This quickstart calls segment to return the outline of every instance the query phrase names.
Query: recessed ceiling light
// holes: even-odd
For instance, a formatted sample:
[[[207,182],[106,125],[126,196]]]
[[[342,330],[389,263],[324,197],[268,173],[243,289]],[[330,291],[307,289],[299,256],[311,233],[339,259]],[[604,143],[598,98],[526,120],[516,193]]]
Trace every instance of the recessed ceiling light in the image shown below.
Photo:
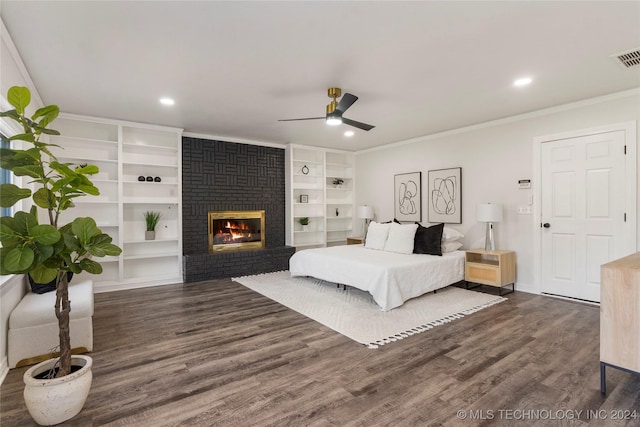
[[[514,86],[525,86],[531,83],[532,82],[532,78],[526,77],[524,78],[520,78],[514,81]]]
[[[350,137],[354,135],[354,131],[350,130],[346,131],[344,133],[345,136]]]
[[[164,97],[166,98],[161,98],[160,101],[161,104],[169,106],[175,104],[175,102],[173,99]]]

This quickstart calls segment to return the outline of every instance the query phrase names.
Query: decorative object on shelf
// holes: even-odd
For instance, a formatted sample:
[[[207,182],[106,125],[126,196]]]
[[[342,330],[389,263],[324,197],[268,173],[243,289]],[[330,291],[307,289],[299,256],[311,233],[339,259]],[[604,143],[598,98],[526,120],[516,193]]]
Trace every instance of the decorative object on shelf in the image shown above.
[[[339,208],[336,208],[335,211],[336,216],[339,216]]]
[[[419,222],[422,220],[421,213],[422,209],[421,192],[421,171],[412,173],[398,174],[394,176],[395,218],[401,221],[406,221]]]
[[[300,197],[300,203],[308,203],[308,195],[304,194],[301,194]]]
[[[428,221],[432,223],[451,223],[462,224],[461,205],[461,167],[428,171]]]
[[[80,163],[79,166],[80,168],[84,168],[89,164],[87,163]]]
[[[307,175],[309,172],[309,167],[308,169],[307,165],[304,165],[301,169],[302,174]]]
[[[335,188],[342,188],[342,187],[344,183],[344,179],[340,178],[334,178],[332,182]]]
[[[3,231],[0,235],[0,243],[2,247],[2,274],[27,274],[37,283],[56,281],[56,303],[54,308],[57,319],[60,357],[56,359],[57,369],[52,371],[48,366],[42,369],[50,374],[38,387],[44,396],[28,408],[32,416],[38,423],[50,425],[60,423],[73,417],[80,411],[88,394],[92,373],[88,372],[89,384],[84,388],[84,398],[72,398],[51,389],[54,384],[64,382],[67,389],[78,380],[72,369],[70,322],[68,272],[98,274],[103,271],[100,263],[86,257],[88,253],[97,257],[121,255],[122,250],[112,243],[112,238],[97,227],[94,219],[90,217],[77,217],[67,224],[59,225],[58,220],[61,213],[74,207],[72,200],[85,195],[100,195],[99,191],[88,177],[99,173],[99,168],[94,165],[78,166],[73,169],[67,164],[60,163],[48,148],[52,145],[40,141],[41,134],[60,135],[58,131],[46,127],[58,117],[59,109],[55,104],[37,109],[31,117],[26,117],[25,112],[31,100],[31,94],[28,88],[15,86],[10,88],[6,98],[14,109],[0,113],[0,116],[13,119],[25,132],[12,136],[9,140],[20,140],[28,149],[2,149],[2,167],[12,172],[28,170],[31,182],[36,184],[34,189],[18,187],[14,184],[0,184],[0,206],[10,208],[23,199],[32,198],[34,204],[29,212],[16,210],[12,216],[2,218]],[[57,418],[41,420],[47,410],[46,405],[54,405],[63,415]],[[25,374],[25,401],[28,386],[32,379]],[[37,207],[48,210],[48,215],[37,215]],[[39,224],[39,218],[50,218],[50,224]]]
[[[299,218],[299,223],[300,223],[302,227],[302,231],[308,231],[310,220],[308,217],[301,217],[303,218]]]
[[[138,176],[138,181],[142,182],[146,181],[146,178],[143,176]]]
[[[161,216],[161,212],[150,211],[146,211],[144,214],[146,225],[145,240],[155,240],[155,229],[159,221]]]
[[[147,182],[153,182],[154,178],[151,176],[147,176],[146,179]]]
[[[493,228],[493,223],[502,221],[503,217],[502,205],[487,203],[482,203],[477,206],[476,211],[476,219],[480,222],[486,222],[485,250],[490,251],[495,251],[495,242]]]
[[[154,180],[154,182],[158,182],[157,183],[161,182],[161,178],[159,177],[155,177]]]
[[[361,206],[358,206],[356,213],[358,218],[364,219],[363,226],[363,231],[362,236],[365,237],[367,232],[370,221],[374,218],[374,209],[370,206],[365,205]]]

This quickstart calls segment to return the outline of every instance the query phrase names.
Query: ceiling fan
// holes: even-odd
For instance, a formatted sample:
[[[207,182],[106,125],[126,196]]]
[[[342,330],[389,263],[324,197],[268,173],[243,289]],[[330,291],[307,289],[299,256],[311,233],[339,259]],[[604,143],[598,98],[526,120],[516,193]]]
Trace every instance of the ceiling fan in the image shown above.
[[[294,119],[283,119],[277,121],[291,121],[310,120],[325,119],[328,125],[338,125],[343,123],[366,131],[372,130],[375,126],[353,120],[343,117],[343,113],[354,103],[358,100],[358,97],[349,93],[345,93],[338,103],[337,99],[341,96],[342,92],[340,88],[328,88],[328,96],[333,100],[326,106],[326,116]]]

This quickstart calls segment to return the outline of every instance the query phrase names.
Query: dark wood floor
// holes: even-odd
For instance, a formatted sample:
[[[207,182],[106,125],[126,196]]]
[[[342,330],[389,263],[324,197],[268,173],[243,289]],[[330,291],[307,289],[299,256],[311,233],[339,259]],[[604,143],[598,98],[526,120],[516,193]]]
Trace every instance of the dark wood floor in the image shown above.
[[[626,410],[640,410],[640,377],[609,369],[607,397],[599,392],[599,312],[597,307],[516,292],[508,295],[509,301],[373,351],[228,279],[194,284],[158,287],[96,295],[94,323],[94,383],[84,410],[65,426],[293,426],[560,425],[639,425],[638,419],[614,422],[610,419]],[[22,399],[22,376],[26,368],[11,370],[0,390],[1,426],[33,426]],[[577,420],[557,420],[580,415]]]

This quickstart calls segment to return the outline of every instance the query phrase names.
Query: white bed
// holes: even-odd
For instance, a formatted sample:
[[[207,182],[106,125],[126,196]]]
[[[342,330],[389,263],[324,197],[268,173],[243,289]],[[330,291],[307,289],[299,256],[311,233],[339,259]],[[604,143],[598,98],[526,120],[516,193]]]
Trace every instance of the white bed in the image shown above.
[[[366,248],[362,245],[348,245],[304,250],[295,253],[290,259],[290,271],[292,276],[309,276],[335,283],[351,286],[369,292],[384,312],[400,306],[407,300],[458,282],[464,279],[464,252],[458,250],[446,253],[442,256],[418,254],[403,254]]]

